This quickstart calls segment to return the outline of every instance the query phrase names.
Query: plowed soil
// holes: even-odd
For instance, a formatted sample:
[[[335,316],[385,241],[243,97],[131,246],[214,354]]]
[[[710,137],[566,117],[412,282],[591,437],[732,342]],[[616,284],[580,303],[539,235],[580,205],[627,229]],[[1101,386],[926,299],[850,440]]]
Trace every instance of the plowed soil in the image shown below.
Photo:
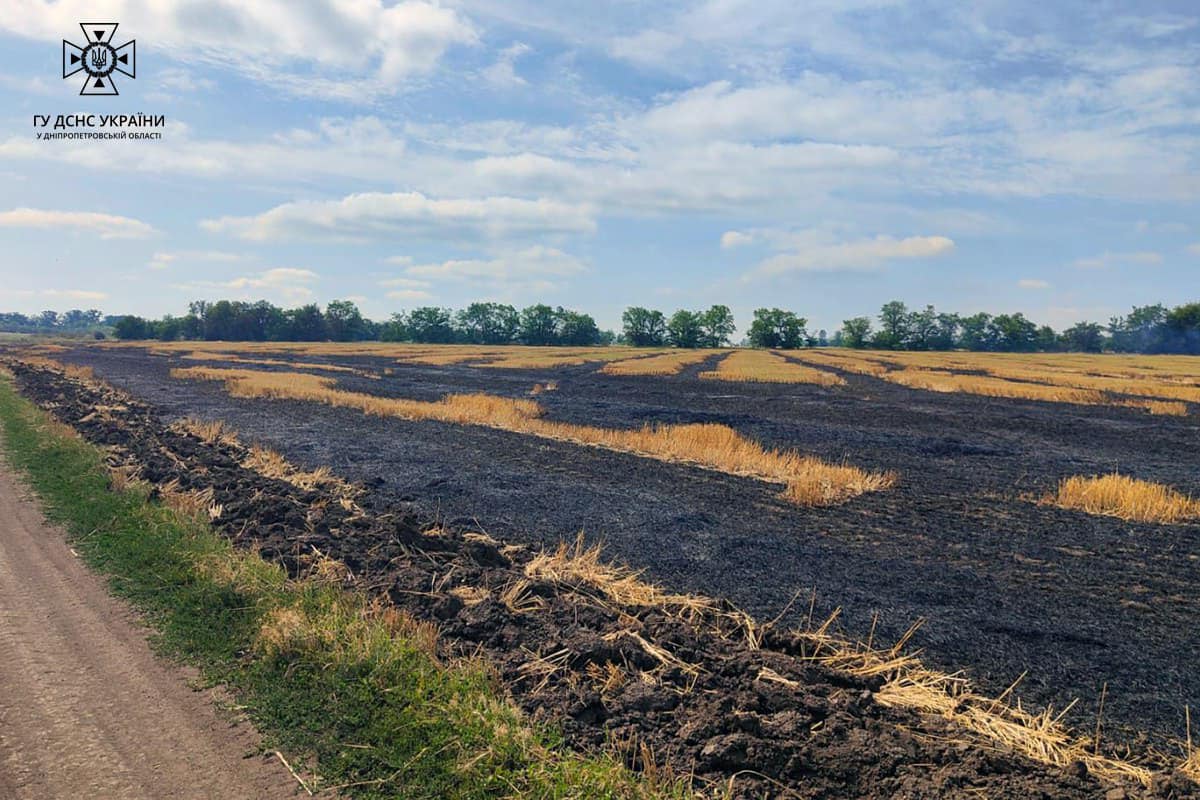
[[[917,617],[929,619],[916,640],[928,661],[951,670],[967,668],[978,682],[998,692],[1027,670],[1021,694],[1033,702],[1081,700],[1077,717],[1086,728],[1100,686],[1108,682],[1105,735],[1136,743],[1144,731],[1161,740],[1183,736],[1182,707],[1198,704],[1196,597],[1200,536],[1198,527],[1140,525],[1037,506],[1022,495],[1040,496],[1065,475],[1113,469],[1200,492],[1194,419],[1150,417],[1145,412],[924,394],[853,375],[844,389],[716,383],[694,379],[702,365],[674,378],[617,378],[594,374],[591,367],[526,372],[403,366],[363,358],[344,361],[380,374],[380,379],[342,378],[345,388],[428,400],[459,390],[523,396],[536,380],[557,379],[560,390],[539,397],[551,418],[614,426],[687,421],[721,421],[764,443],[901,472],[901,487],[833,509],[799,509],[777,500],[775,487],[705,471],[491,430],[381,419],[313,404],[232,399],[216,384],[181,382],[166,376],[172,360],[135,351],[85,349],[64,356],[154,404],[151,414],[160,423],[184,415],[226,420],[250,439],[268,444],[303,466],[325,465],[370,487],[368,497],[382,513],[403,512],[525,543],[552,543],[581,529],[606,542],[608,553],[647,570],[647,577],[673,588],[727,598],[767,619],[785,609],[784,622],[808,614],[808,592],[817,590],[817,617],[838,604],[850,634],[866,636],[878,615],[877,636],[897,636]],[[677,745],[692,749],[670,761],[705,765],[719,774],[763,762],[762,753],[723,762],[720,734],[677,725]],[[611,710],[571,734],[585,743],[598,720],[614,728]],[[444,613],[451,632],[475,611],[470,607]],[[277,555],[298,539],[284,519]],[[356,543],[342,555],[353,564],[361,548]],[[495,641],[498,654],[516,642]],[[721,696],[738,697],[731,685]]]

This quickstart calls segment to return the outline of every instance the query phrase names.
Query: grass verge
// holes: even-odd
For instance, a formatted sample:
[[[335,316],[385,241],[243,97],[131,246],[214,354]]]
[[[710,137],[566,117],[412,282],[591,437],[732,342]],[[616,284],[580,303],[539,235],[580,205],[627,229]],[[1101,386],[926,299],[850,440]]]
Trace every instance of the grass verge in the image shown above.
[[[228,685],[273,748],[285,750],[316,773],[316,788],[362,798],[522,797],[565,798],[689,797],[687,785],[664,777],[652,782],[626,768],[615,755],[581,756],[562,749],[551,730],[531,725],[504,697],[486,663],[441,661],[437,654],[435,630],[389,607],[379,606],[344,588],[329,569],[295,581],[253,553],[237,551],[203,522],[151,501],[147,485],[112,480],[100,452],[18,395],[9,379],[0,377],[0,426],[9,463],[21,470],[40,497],[48,518],[65,527],[76,551],[144,615],[162,652],[200,667],[207,681]]]

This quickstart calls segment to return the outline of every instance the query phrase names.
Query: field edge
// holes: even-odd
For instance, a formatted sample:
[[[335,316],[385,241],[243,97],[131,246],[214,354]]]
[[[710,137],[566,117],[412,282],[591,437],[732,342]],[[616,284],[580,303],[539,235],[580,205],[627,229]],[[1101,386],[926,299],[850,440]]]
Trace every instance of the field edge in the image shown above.
[[[148,485],[118,481],[106,468],[102,452],[18,394],[9,377],[0,376],[0,431],[8,462],[36,493],[47,519],[66,528],[70,543],[91,569],[107,577],[113,593],[130,601],[148,623],[155,646],[164,656],[199,667],[207,684],[227,686],[264,738],[264,747],[284,750],[302,775],[306,789],[358,797],[421,797],[688,798],[692,791],[685,781],[633,772],[612,754],[582,755],[561,750],[552,729],[531,725],[498,689],[486,663],[442,663],[436,655],[436,631],[390,609],[382,609],[341,586],[335,569],[292,580],[256,554],[236,550],[199,518],[194,518],[154,501]]]

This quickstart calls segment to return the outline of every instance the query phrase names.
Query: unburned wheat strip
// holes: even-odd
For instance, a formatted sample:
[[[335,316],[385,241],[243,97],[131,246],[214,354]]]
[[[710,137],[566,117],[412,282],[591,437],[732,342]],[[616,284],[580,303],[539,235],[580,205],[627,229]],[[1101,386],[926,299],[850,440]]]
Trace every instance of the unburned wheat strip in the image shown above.
[[[337,389],[333,379],[308,374],[197,367],[171,370],[172,378],[222,381],[232,396],[305,400],[340,407],[355,408],[369,414],[483,426],[638,455],[668,462],[686,463],[729,474],[751,477],[786,485],[782,497],[798,505],[828,505],[843,502],[861,494],[890,488],[897,481],[894,472],[868,472],[852,466],[829,464],[817,458],[789,451],[768,450],[724,425],[709,423],[700,424],[647,426],[640,429],[612,429],[545,420],[537,402],[481,394],[449,395],[437,402],[389,398]]]

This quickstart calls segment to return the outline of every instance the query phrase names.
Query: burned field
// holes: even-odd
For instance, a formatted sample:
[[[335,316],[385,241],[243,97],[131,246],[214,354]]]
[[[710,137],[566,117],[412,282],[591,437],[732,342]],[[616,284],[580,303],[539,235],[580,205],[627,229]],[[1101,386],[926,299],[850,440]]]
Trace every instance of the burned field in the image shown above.
[[[754,383],[700,377],[716,367],[714,355],[666,375],[605,374],[593,363],[524,368],[406,363],[373,354],[260,357],[254,371],[323,375],[345,392],[435,403],[448,394],[485,393],[515,400],[535,399],[549,422],[625,431],[652,425],[722,424],[762,446],[803,453],[897,480],[838,503],[812,506],[788,502],[779,482],[492,427],[380,416],[306,400],[233,397],[221,381],[172,377],[171,369],[249,367],[218,354],[89,348],[54,354],[62,362],[83,365],[148,406],[90,417],[99,399],[32,371],[20,376],[24,390],[99,441],[123,445],[156,483],[225,477],[213,496],[227,530],[301,570],[300,558],[317,548],[421,618],[437,620],[447,642],[484,647],[525,707],[546,709],[574,743],[595,747],[614,737],[643,742],[665,765],[715,781],[749,769],[767,777],[738,779],[748,796],[800,785],[803,796],[943,792],[975,785],[991,796],[1095,796],[1088,770],[1046,769],[992,748],[967,745],[952,724],[882,701],[883,675],[822,661],[812,632],[838,607],[834,631],[890,647],[920,618],[926,621],[909,642],[927,666],[950,673],[965,669],[980,692],[996,696],[1025,674],[1016,691],[1028,707],[1079,701],[1065,720],[1091,733],[1104,686],[1101,751],[1153,746],[1178,761],[1170,742],[1184,738],[1184,708],[1200,700],[1196,669],[1200,525],[1140,523],[1040,503],[1065,478],[1115,471],[1200,495],[1196,417],[1150,414],[1143,408],[931,393],[849,370],[834,371],[842,382]],[[232,446],[165,429],[184,417],[223,421],[246,442],[266,445],[306,470],[321,467],[360,485],[359,516],[311,525],[312,496],[257,505],[247,497],[285,495],[296,488],[243,470]],[[579,531],[676,599],[637,607],[598,588],[582,592],[600,602],[568,602],[557,587],[582,581],[531,567],[538,548],[573,540]],[[722,604],[697,608],[677,597],[687,592],[723,599],[776,626],[748,649],[743,618]],[[510,551],[470,531],[524,547]]]

